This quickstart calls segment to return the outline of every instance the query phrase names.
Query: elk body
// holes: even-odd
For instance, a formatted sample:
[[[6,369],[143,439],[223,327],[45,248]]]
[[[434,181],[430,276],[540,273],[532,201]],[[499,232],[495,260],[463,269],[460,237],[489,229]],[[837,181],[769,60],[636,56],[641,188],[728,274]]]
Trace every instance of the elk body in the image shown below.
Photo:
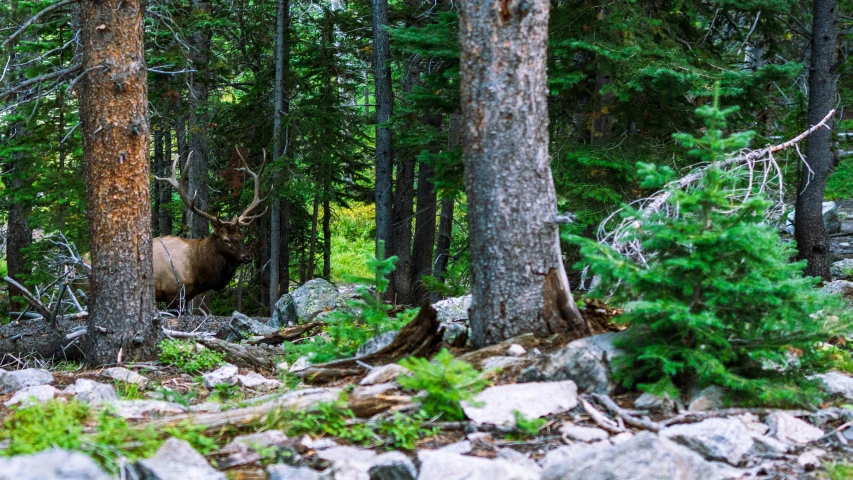
[[[172,305],[177,305],[181,300],[188,301],[200,294],[210,290],[219,290],[228,285],[240,265],[251,261],[252,257],[244,242],[240,227],[248,226],[259,215],[249,216],[250,212],[260,204],[259,191],[259,177],[265,165],[266,156],[258,174],[251,171],[243,158],[242,170],[254,179],[254,196],[252,201],[242,214],[235,216],[230,220],[224,220],[213,216],[197,208],[194,203],[195,197],[190,198],[186,193],[187,171],[192,157],[191,153],[182,172],[180,183],[176,178],[177,155],[175,156],[170,178],[154,177],[159,181],[167,182],[177,191],[180,197],[193,213],[210,221],[213,226],[213,232],[209,237],[202,239],[185,239],[173,236],[158,237],[153,240],[153,257],[155,292],[156,300]]]

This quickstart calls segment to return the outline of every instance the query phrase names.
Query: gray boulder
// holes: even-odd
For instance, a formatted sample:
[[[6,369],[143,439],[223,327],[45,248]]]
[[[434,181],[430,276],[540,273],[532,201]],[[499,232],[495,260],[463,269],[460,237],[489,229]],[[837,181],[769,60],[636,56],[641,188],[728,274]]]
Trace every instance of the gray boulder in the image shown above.
[[[853,282],[846,280],[835,280],[826,284],[821,288],[828,293],[839,294],[843,296],[848,296],[853,295]]]
[[[423,450],[418,452],[421,470],[418,480],[471,480],[475,479],[502,480],[539,480],[539,473],[519,465],[503,460],[493,460],[438,451]]]
[[[576,459],[585,458],[585,456],[597,451],[605,450],[611,447],[610,443],[605,441],[590,443],[579,443],[560,446],[548,452],[539,462],[542,468],[546,471],[553,467],[572,462]]]
[[[633,402],[636,409],[666,412],[671,412],[675,410],[676,405],[674,400],[665,394],[661,396],[655,395],[645,392]]]
[[[830,267],[830,272],[833,278],[840,279],[846,279],[851,277],[851,273],[853,273],[853,259],[849,258],[846,258],[839,261],[832,263]]]
[[[145,459],[136,463],[136,469],[140,474],[142,480],[226,480],[226,475],[218,471],[210,465],[204,457],[194,450],[188,442],[174,438],[169,438],[151,458]]]
[[[92,459],[82,453],[59,450],[50,450],[31,455],[21,455],[8,458],[0,458],[0,480],[109,480],[110,478]]]
[[[437,302],[432,305],[437,313],[437,318],[440,323],[444,323],[467,322],[469,318],[469,311],[471,303],[472,295],[466,295],[464,296],[445,299]]]
[[[211,372],[202,375],[204,386],[207,388],[214,388],[220,385],[225,385],[232,386],[237,384],[238,378],[238,367],[231,364],[227,364]]]
[[[0,395],[5,394],[12,393],[25,388],[53,383],[53,376],[49,371],[41,369],[29,368],[20,370],[7,371],[0,369]]]
[[[53,399],[57,391],[56,388],[51,385],[37,385],[39,386],[29,387],[18,391],[8,400],[3,404],[8,407],[15,404],[28,405],[35,403],[43,403]]]
[[[276,304],[271,318],[268,325],[275,328],[299,324],[312,320],[322,312],[337,309],[346,306],[344,299],[335,286],[324,279],[318,278],[309,281],[293,291],[281,297]]]
[[[520,382],[571,380],[575,382],[580,392],[591,392],[605,394],[612,394],[616,389],[617,385],[611,380],[611,362],[614,358],[623,354],[622,350],[614,346],[614,341],[627,334],[623,331],[595,335],[574,341],[524,371],[519,379]]]
[[[825,434],[821,429],[816,427],[785,412],[776,411],[768,415],[765,421],[770,428],[770,436],[780,441],[793,444],[806,444],[817,440]]]
[[[355,357],[362,357],[377,352],[382,349],[391,344],[398,332],[396,331],[389,331],[370,339],[358,348],[355,354]]]
[[[571,422],[564,422],[559,429],[560,433],[567,442],[571,440],[590,443],[609,439],[609,433],[601,428],[580,426],[576,425]]]
[[[117,401],[118,397],[114,387],[110,385],[83,378],[78,378],[74,384],[67,387],[63,392],[65,394],[73,394],[78,401],[91,404],[109,403],[113,403]]]
[[[522,384],[510,384],[492,387],[486,389],[475,396],[472,402],[462,402],[463,411],[467,417],[475,422],[499,425],[515,425],[514,411],[519,411],[527,418],[536,418],[551,414],[560,414],[568,411],[578,405],[577,388],[573,381],[561,381],[559,382],[542,382]]]
[[[740,420],[733,419],[711,418],[698,423],[677,425],[665,429],[659,432],[660,436],[669,439],[686,446],[699,453],[709,460],[720,460],[736,466],[742,462],[746,453],[752,448],[754,442],[752,436],[747,428]]]
[[[828,234],[839,233],[841,232],[841,223],[838,214],[837,204],[831,201],[829,202],[823,202],[822,207],[823,221]],[[793,210],[787,215],[786,222],[785,231],[793,236],[794,233],[794,224],[796,212]]]
[[[823,387],[825,391],[833,395],[839,395],[849,400],[853,401],[853,376],[834,371],[823,374],[817,375],[815,376],[823,383]]]
[[[587,479],[630,480],[694,480],[698,479],[711,480],[741,477],[739,472],[727,466],[706,461],[701,455],[671,441],[643,431],[630,440],[607,448],[586,448],[584,452],[567,457],[565,461],[553,461],[546,465],[541,480]]]
[[[725,392],[720,386],[713,385],[693,393],[688,404],[688,411],[705,411],[719,409],[725,407],[724,400]]]
[[[228,325],[224,327],[228,332],[224,335],[227,341],[242,340],[252,336],[265,336],[270,335],[278,331],[278,328],[268,325],[247,316],[239,312],[234,311]],[[224,333],[220,331],[220,337]]]
[[[368,473],[371,480],[415,480],[417,477],[417,470],[412,461],[403,453],[396,451],[392,451],[377,456],[371,463]]]
[[[269,480],[320,480],[320,473],[317,472],[307,467],[295,467],[283,464],[274,465],[268,466],[266,470],[269,476]]]
[[[124,367],[114,367],[103,370],[101,374],[112,379],[131,384],[136,384],[143,388],[146,387],[149,382],[148,378]]]

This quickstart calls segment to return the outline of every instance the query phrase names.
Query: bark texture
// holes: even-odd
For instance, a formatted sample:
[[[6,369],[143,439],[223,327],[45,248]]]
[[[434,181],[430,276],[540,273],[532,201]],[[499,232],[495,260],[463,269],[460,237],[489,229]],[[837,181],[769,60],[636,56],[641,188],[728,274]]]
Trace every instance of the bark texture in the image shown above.
[[[289,109],[287,77],[288,77],[290,56],[290,5],[289,0],[276,0],[276,49],[274,111],[274,125],[273,148],[274,158],[279,159],[287,154],[287,148],[284,121]],[[270,260],[269,309],[272,313],[281,291],[288,291],[289,281],[285,267],[289,260],[288,245],[286,241],[282,241],[282,231],[287,229],[287,218],[283,214],[282,204],[284,200],[276,194],[271,201],[272,206],[270,214]],[[281,172],[277,170],[274,173],[274,184],[279,186],[282,178]]]
[[[392,138],[390,129],[381,125],[390,121],[393,109],[393,96],[390,63],[390,46],[388,32],[384,29],[388,24],[388,0],[373,0],[372,7],[373,42],[373,64],[375,87],[376,119],[377,123],[375,145],[375,207],[377,246],[378,255],[378,241],[385,241],[385,252],[392,252],[393,195],[392,188],[393,167]]]
[[[206,0],[192,0],[194,15],[199,17],[191,38],[191,51],[190,55],[193,67],[196,71],[190,75],[189,92],[191,108],[189,119],[189,148],[193,155],[189,173],[189,195],[195,198],[195,206],[204,211],[209,211],[208,166],[209,151],[206,134],[209,127],[209,121],[207,109],[210,83],[209,70],[212,35],[211,27],[207,25],[212,11],[210,2]],[[210,234],[209,221],[197,215],[189,214],[188,221],[192,238],[201,239],[206,237]]]
[[[803,166],[795,209],[795,235],[798,251],[798,260],[808,260],[804,274],[830,279],[831,253],[829,249],[829,241],[823,220],[822,211],[826,182],[832,166],[832,121],[827,128],[820,128],[809,136],[806,151],[806,160],[808,164]],[[818,124],[834,106],[836,94],[836,81],[835,68],[837,0],[814,0],[809,87],[808,126]]]
[[[577,337],[588,334],[589,330],[572,299],[560,251],[558,225],[554,223],[556,212],[556,197],[551,173],[548,146],[546,55],[549,0],[500,0],[486,1],[464,0],[460,2],[460,51],[462,112],[464,120],[464,153],[473,293],[471,312],[472,340],[477,347],[495,344],[528,331],[542,337],[557,332]]]
[[[436,242],[436,214],[437,194],[432,180],[434,175],[435,166],[422,162],[418,166],[418,176],[416,204],[415,225],[412,253],[412,266],[410,300],[409,304],[420,304],[427,296],[421,280],[423,276],[432,274],[433,249]],[[441,129],[442,119],[439,114],[426,114],[423,123],[437,129]],[[438,151],[438,144],[429,144],[430,151],[434,153]]]
[[[87,165],[87,211],[91,240],[92,267],[89,310],[89,331],[83,347],[90,365],[103,365],[154,357],[161,330],[154,302],[149,192],[149,130],[147,104],[146,70],[143,45],[143,6],[141,0],[81,0],[81,41],[83,48],[83,69],[90,72],[81,80],[80,103],[84,160]]]

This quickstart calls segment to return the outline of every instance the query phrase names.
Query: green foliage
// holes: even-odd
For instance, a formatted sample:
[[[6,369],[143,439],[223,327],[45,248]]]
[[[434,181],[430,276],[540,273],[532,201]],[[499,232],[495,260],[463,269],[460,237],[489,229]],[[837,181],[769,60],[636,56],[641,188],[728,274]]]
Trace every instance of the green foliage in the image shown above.
[[[116,380],[113,383],[116,390],[116,394],[120,399],[129,400],[142,399],[143,395],[138,384],[124,382]]]
[[[438,435],[441,431],[436,427],[428,427],[429,416],[422,411],[410,416],[406,416],[398,412],[390,419],[383,420],[379,426],[379,434],[387,438],[386,444],[393,448],[400,448],[410,450],[416,449],[416,441],[422,438]]]
[[[853,464],[846,462],[834,463],[828,465],[824,465],[826,472],[826,477],[830,480],[848,480],[853,478]]]
[[[185,394],[165,387],[159,387],[155,392],[161,395],[163,400],[180,404],[185,407],[189,407],[192,401],[197,395],[195,391],[189,391]]]
[[[241,391],[238,385],[219,384],[214,387],[210,399],[218,402],[225,403],[238,400],[242,396]]]
[[[204,348],[198,348],[195,342],[176,339],[168,339],[161,342],[159,346],[161,352],[159,358],[162,363],[176,367],[186,373],[191,374],[214,369],[222,365],[224,361],[225,354]]]
[[[739,182],[714,164],[728,152],[748,145],[750,132],[723,136],[726,118],[737,110],[720,108],[716,100],[713,106],[703,106],[696,111],[706,121],[707,131],[699,138],[680,133],[675,139],[690,149],[691,156],[712,163],[696,188],[673,191],[668,201],[679,213],[674,219],[662,213],[645,214],[628,208],[625,215],[640,219],[630,238],[641,242],[648,264],[634,262],[607,246],[577,237],[571,239],[581,245],[585,258],[602,281],[597,296],[605,294],[604,288],[613,288],[614,299],[625,303],[625,313],[617,320],[633,326],[622,346],[628,353],[614,362],[619,376],[627,386],[636,384],[644,390],[676,397],[678,385],[694,380],[701,384],[719,384],[749,403],[777,405],[804,405],[814,403],[820,396],[813,382],[805,376],[821,367],[815,345],[835,335],[850,334],[851,320],[838,297],[813,288],[819,279],[802,277],[803,263],[790,263],[794,247],[781,241],[775,229],[764,221],[764,213],[769,204],[757,194],[741,204],[734,204],[730,194]],[[662,186],[673,174],[667,169],[641,164],[640,173],[646,188]]]
[[[491,383],[485,375],[473,368],[469,363],[455,359],[449,351],[444,349],[431,361],[421,358],[409,358],[401,361],[400,365],[409,370],[412,374],[399,377],[398,381],[402,387],[414,391],[424,391],[424,396],[419,399],[426,415],[432,416],[443,415],[444,420],[459,420],[465,418],[460,403],[462,401],[472,401],[474,395]]]
[[[365,424],[351,422],[355,417],[351,410],[347,409],[344,402],[328,402],[315,405],[306,410],[294,411],[290,410],[278,411],[268,417],[267,424],[270,428],[280,428],[289,436],[296,436],[305,434],[318,435],[326,435],[346,440],[357,444],[368,445],[375,445],[378,439],[375,432]]]
[[[530,438],[535,437],[542,428],[547,424],[547,420],[543,418],[527,418],[520,410],[514,410],[513,413],[516,423],[516,427],[519,431],[518,437],[523,438]]]
[[[826,200],[841,200],[853,198],[853,157],[848,156],[841,159],[839,163],[834,169],[828,178],[825,193]]]
[[[81,448],[81,436],[86,423],[90,417],[90,411],[88,405],[76,402],[66,402],[58,400],[52,400],[43,404],[35,404],[15,410],[3,420],[3,427],[0,431],[0,440],[9,440],[8,449],[0,450],[0,454],[9,456],[35,453],[53,447],[69,450],[77,450]]]

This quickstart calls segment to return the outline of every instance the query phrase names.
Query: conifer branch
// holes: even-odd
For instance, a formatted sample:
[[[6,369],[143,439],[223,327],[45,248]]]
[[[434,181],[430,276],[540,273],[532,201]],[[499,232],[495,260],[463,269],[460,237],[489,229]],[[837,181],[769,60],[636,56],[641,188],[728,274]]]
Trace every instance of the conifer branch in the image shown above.
[[[44,15],[67,5],[78,2],[80,0],[63,0],[43,9],[32,16],[15,32],[0,45],[0,49],[3,49],[18,37],[40,18]]]

